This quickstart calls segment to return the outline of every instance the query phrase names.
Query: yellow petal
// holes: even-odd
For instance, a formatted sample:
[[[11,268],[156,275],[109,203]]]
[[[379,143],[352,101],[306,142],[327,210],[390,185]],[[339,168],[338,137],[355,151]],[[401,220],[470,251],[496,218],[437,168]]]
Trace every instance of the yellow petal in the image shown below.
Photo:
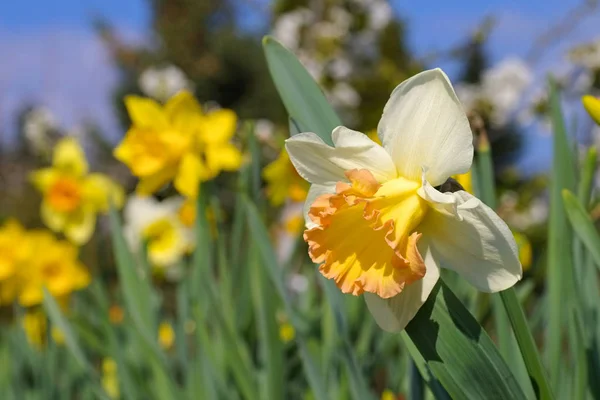
[[[600,125],[600,100],[595,97],[589,95],[585,95],[582,99],[582,103],[589,114],[596,123]]]
[[[87,174],[88,170],[88,165],[83,150],[76,139],[68,137],[61,140],[55,147],[53,155],[53,167],[67,174],[77,177]]]
[[[233,136],[236,130],[237,124],[237,116],[232,110],[226,109],[219,109],[208,114],[202,119],[201,141],[208,143],[224,143],[230,140]]]
[[[136,188],[136,193],[142,196],[150,195],[154,193],[160,189],[172,180],[175,176],[177,172],[177,166],[169,166],[154,174],[141,178],[141,179]]]
[[[138,128],[153,130],[160,130],[168,128],[168,120],[165,113],[160,105],[154,100],[137,96],[127,96],[125,99],[125,105],[133,125]]]
[[[32,172],[29,176],[30,180],[34,187],[42,193],[46,193],[48,190],[56,181],[60,177],[60,173],[56,170],[52,168],[44,168]]]
[[[242,161],[242,154],[236,147],[231,144],[226,143],[218,146],[208,146],[206,150],[207,167],[216,175],[222,170],[230,171],[234,171],[240,168]]]
[[[200,127],[203,116],[201,106],[190,92],[186,91],[181,91],[172,97],[165,106],[165,112],[171,124],[171,126],[178,130],[189,131],[187,132],[197,131]]]
[[[147,130],[135,128],[131,128],[127,133],[123,141],[117,147],[114,151],[115,158],[127,165],[135,176],[142,177],[155,174],[172,162],[170,149],[171,143],[158,132],[151,130]]]
[[[111,203],[117,208],[121,208],[124,202],[124,192],[123,188],[104,174],[94,173],[85,178],[83,185],[83,194],[86,204],[90,204],[98,210],[106,213]]]
[[[94,231],[96,222],[96,211],[91,207],[83,207],[75,213],[71,214],[66,221],[64,228],[64,235],[72,242],[79,245],[85,244],[91,237]]]
[[[65,227],[68,216],[66,213],[55,211],[47,201],[43,200],[41,206],[41,211],[40,211],[42,222],[50,229],[55,232],[61,232]]]
[[[195,198],[197,196],[200,182],[206,180],[211,174],[211,173],[197,155],[189,152],[183,159],[179,167],[174,183],[178,192],[187,197]]]

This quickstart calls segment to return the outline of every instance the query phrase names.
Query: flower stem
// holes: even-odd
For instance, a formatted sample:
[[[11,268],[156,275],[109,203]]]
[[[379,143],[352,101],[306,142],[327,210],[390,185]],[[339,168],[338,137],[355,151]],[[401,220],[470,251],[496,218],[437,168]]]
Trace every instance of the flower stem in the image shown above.
[[[520,349],[537,398],[544,400],[554,399],[548,380],[546,372],[543,366],[534,340],[528,325],[525,315],[517,297],[514,288],[510,288],[499,293],[509,318]]]

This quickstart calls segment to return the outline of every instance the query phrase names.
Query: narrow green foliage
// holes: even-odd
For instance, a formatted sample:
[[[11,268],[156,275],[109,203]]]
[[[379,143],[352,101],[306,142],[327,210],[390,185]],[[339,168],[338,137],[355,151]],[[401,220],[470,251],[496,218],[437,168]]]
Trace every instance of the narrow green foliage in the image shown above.
[[[302,132],[310,131],[315,133],[327,143],[332,145],[331,132],[337,126],[341,125],[341,121],[328,103],[321,90],[306,70],[293,54],[273,38],[266,35],[263,39],[263,47],[272,78],[289,115],[298,125]]]
[[[550,104],[553,129],[553,166],[550,187],[550,209],[548,239],[548,259],[547,278],[548,298],[547,319],[548,323],[546,347],[548,356],[547,360],[550,371],[550,381],[556,383],[564,375],[566,366],[562,349],[563,338],[568,309],[571,305],[569,296],[572,286],[568,283],[572,281],[572,259],[571,255],[572,243],[572,235],[562,203],[562,190],[566,189],[573,190],[575,186],[575,167],[570,143],[567,136],[556,82],[550,81]]]

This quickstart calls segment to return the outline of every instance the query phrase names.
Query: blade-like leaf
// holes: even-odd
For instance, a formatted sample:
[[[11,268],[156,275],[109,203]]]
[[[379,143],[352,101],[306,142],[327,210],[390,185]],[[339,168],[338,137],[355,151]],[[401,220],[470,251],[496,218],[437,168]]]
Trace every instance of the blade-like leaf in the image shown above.
[[[341,125],[341,121],[328,103],[322,91],[296,57],[288,50],[273,38],[266,36],[263,40],[263,46],[271,76],[289,115],[298,125],[301,131],[310,131],[315,133],[327,143],[332,145],[331,132],[337,126]]]

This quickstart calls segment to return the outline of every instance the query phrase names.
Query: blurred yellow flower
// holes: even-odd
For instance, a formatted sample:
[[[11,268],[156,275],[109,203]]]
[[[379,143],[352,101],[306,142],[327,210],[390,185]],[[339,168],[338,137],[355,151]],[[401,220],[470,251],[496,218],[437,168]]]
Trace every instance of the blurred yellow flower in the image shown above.
[[[474,195],[473,190],[472,172],[469,168],[469,171],[463,174],[455,175],[452,177],[463,187],[464,191]]]
[[[16,276],[17,272],[30,254],[31,248],[28,241],[25,229],[16,220],[10,220],[0,227],[0,305],[11,304],[18,294],[18,282]]]
[[[193,231],[180,220],[179,210],[185,203],[183,197],[175,197],[160,201],[147,197],[130,196],[125,209],[125,235],[132,250],[136,252],[142,248],[143,243],[146,243],[147,257],[152,266],[161,269],[175,265],[193,248],[194,240]]]
[[[288,199],[295,202],[300,202],[305,200],[308,193],[309,185],[297,172],[290,160],[287,152],[283,149],[276,160],[275,160],[265,167],[262,174],[267,183],[266,195],[273,206],[280,206]]]
[[[102,385],[104,389],[108,395],[111,399],[118,399],[120,396],[118,376],[118,368],[116,362],[111,358],[104,358],[102,362]]]
[[[163,349],[168,350],[173,346],[175,339],[175,333],[170,323],[166,322],[162,322],[159,326],[158,331],[158,339],[159,343]]]
[[[29,344],[36,349],[40,350],[44,347],[45,343],[47,324],[46,316],[41,309],[34,309],[26,312],[23,316],[21,322],[24,331],[27,337]]]
[[[397,400],[398,398],[394,393],[394,392],[388,389],[387,389],[382,392],[380,400]]]
[[[114,151],[115,157],[128,166],[132,173],[140,179],[137,189],[138,194],[145,195],[152,194],[170,181],[174,181],[175,188],[182,194],[189,197],[196,197],[199,183],[215,178],[222,170],[229,171],[238,170],[242,161],[241,152],[230,142],[236,130],[237,117],[233,111],[225,109],[204,113],[193,95],[185,90],[172,97],[163,107],[153,100],[136,96],[129,96],[124,99],[132,124],[125,137]]]
[[[295,330],[293,326],[288,322],[285,322],[280,324],[279,329],[279,336],[282,342],[284,343],[288,343],[295,339]]]
[[[518,250],[519,259],[522,265],[524,271],[528,270],[531,266],[532,262],[532,247],[530,242],[526,235],[522,233],[518,232],[513,232],[517,246]]]
[[[59,327],[53,326],[51,329],[51,334],[52,338],[57,345],[63,345],[65,342],[65,337],[63,331],[58,328]]]
[[[44,286],[54,297],[64,298],[74,291],[86,287],[90,281],[90,275],[78,259],[77,248],[72,244],[63,240],[58,240],[49,232],[40,230],[30,232],[27,237],[36,253],[31,255],[17,272],[19,290],[18,299],[21,304],[26,307],[40,304],[43,299],[43,290]]]
[[[597,98],[590,95],[586,95],[582,97],[582,102],[584,107],[595,122],[600,125],[600,99]]]
[[[41,207],[41,216],[44,223],[55,232],[63,232],[68,239],[77,244],[85,244],[94,232],[97,212],[107,212],[111,200],[118,208],[122,204],[124,195],[121,187],[104,174],[94,173],[88,174],[88,165],[82,149],[77,141],[73,138],[64,138],[55,147],[53,155],[52,167],[34,171],[31,175],[32,184],[44,195]]]

